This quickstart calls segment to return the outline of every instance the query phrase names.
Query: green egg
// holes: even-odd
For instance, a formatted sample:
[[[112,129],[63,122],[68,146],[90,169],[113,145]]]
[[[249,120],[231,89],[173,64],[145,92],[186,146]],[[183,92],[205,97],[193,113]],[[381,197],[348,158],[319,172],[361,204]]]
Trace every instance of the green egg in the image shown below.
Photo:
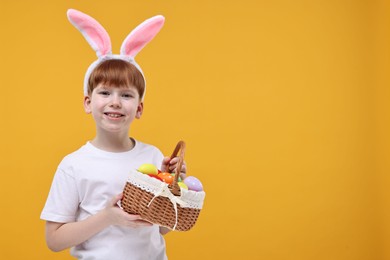
[[[178,182],[182,182],[182,180],[180,176],[178,178]],[[175,173],[171,173],[171,174],[174,178],[175,174]]]

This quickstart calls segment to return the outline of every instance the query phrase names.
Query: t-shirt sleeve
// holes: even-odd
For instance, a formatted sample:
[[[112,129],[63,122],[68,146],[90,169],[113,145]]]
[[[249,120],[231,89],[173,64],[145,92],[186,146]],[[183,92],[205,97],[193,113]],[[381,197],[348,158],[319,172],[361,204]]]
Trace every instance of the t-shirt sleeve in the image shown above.
[[[62,223],[72,222],[76,221],[76,214],[78,209],[79,201],[78,191],[75,179],[69,171],[71,170],[66,170],[59,167],[56,172],[53,180],[49,194],[47,200],[40,217],[44,220]]]

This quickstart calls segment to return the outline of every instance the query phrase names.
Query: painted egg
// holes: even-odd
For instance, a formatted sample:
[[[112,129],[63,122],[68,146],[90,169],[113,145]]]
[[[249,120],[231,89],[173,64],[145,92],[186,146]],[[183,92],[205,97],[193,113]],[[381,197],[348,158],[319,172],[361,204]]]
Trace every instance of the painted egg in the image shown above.
[[[196,191],[203,191],[203,187],[201,182],[195,177],[191,176],[189,176],[185,178],[183,182],[187,185],[189,190]]]
[[[162,181],[169,184],[172,183],[173,179],[173,178],[171,174],[166,172],[162,172],[163,173],[159,173],[157,176],[161,179],[164,180]]]
[[[188,190],[188,189],[187,185],[183,182],[178,182],[179,187],[182,189]]]
[[[143,164],[137,169],[137,170],[142,173],[145,174],[153,174],[157,175],[158,173],[158,169],[155,165],[147,163]]]
[[[178,182],[181,182],[182,180],[180,176],[178,178]],[[175,173],[171,173],[171,174],[173,177],[174,179],[175,177]]]

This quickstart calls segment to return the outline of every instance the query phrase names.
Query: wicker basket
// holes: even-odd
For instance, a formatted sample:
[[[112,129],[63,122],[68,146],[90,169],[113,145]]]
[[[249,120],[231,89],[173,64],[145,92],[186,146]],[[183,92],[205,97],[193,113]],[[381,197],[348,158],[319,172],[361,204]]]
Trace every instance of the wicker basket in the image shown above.
[[[178,179],[184,159],[185,147],[185,143],[180,140],[171,156],[171,159],[177,156],[180,150],[179,161],[176,169],[174,181],[169,185],[156,179],[135,170],[130,173],[128,180],[125,186],[121,203],[122,208],[128,213],[140,215],[143,219],[155,224],[169,228],[172,230],[187,231],[195,225],[203,205],[203,201],[205,197],[205,191],[197,192],[183,189],[181,190],[178,184]]]

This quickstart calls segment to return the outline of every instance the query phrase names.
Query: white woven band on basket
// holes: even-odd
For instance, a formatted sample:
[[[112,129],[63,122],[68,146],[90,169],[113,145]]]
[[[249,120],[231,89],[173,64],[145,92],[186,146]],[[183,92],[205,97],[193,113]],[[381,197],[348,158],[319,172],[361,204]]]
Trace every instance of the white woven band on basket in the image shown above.
[[[185,190],[181,189],[181,196],[176,196],[172,194],[168,187],[168,184],[160,181],[149,176],[141,173],[137,171],[132,171],[129,175],[127,182],[132,184],[141,189],[154,194],[154,196],[148,204],[148,208],[150,206],[154,199],[160,196],[166,197],[170,200],[173,205],[175,212],[175,224],[173,230],[176,228],[178,220],[178,215],[177,204],[184,208],[189,208],[200,209],[203,207],[203,203],[205,196],[205,191],[198,192]]]

